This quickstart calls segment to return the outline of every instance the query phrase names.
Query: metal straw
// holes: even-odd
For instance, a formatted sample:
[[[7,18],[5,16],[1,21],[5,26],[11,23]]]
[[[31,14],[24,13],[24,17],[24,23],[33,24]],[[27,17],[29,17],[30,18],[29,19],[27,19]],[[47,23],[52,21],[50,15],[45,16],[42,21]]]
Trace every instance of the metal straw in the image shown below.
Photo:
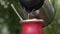
[[[11,6],[17,15],[22,22],[23,20],[23,19],[20,15],[15,8],[13,4],[11,4]]]

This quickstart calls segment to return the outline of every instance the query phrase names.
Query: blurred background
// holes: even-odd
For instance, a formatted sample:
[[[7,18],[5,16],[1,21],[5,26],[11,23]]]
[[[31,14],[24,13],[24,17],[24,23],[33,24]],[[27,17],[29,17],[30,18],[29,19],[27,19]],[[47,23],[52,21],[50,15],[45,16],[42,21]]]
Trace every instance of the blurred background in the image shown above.
[[[25,17],[23,17],[21,6],[19,2],[19,0],[0,0],[0,34],[20,34],[21,33],[21,24],[19,23],[20,21],[18,17],[12,8],[11,5],[11,3],[14,4],[14,5],[19,14],[18,12],[21,16],[23,19],[27,19]],[[44,30],[44,34],[60,34],[60,0],[45,0],[45,4],[41,8],[40,11],[43,10],[44,12],[43,11],[41,15],[38,16],[39,19],[39,16],[40,16],[40,18],[42,18],[45,19],[46,21],[45,21],[46,23],[43,24],[46,24],[48,22],[52,23],[42,29]],[[54,15],[52,15],[52,11]],[[49,2],[46,2],[46,1],[49,1]],[[49,21],[51,19],[51,22]],[[51,13],[50,13],[51,10]],[[49,4],[49,3],[51,3]],[[44,14],[42,15],[42,14]],[[47,14],[49,14],[47,15]],[[41,13],[41,12],[40,12]],[[49,13],[48,12],[49,12]],[[49,13],[50,13],[50,14]],[[41,17],[42,16],[42,17]],[[45,16],[46,16],[46,17]],[[53,16],[54,16],[54,17]],[[33,17],[32,17],[33,18]],[[53,17],[53,18],[52,18]],[[46,19],[47,19],[47,20]]]

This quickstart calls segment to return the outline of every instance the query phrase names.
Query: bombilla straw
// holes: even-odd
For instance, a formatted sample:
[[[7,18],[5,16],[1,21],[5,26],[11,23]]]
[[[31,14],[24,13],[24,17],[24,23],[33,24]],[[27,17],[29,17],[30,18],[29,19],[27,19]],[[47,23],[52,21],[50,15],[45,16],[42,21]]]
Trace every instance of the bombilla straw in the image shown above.
[[[17,15],[22,22],[23,20],[23,19],[19,14],[15,8],[13,4],[11,4],[11,6]]]

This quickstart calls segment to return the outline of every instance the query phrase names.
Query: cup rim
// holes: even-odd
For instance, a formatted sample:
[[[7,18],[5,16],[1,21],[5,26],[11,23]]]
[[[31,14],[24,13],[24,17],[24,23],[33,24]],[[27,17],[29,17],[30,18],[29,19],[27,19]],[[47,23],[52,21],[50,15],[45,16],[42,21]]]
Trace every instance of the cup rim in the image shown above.
[[[26,19],[28,20],[24,20],[20,22],[26,22],[35,21],[39,21],[44,22],[44,20],[42,19]]]

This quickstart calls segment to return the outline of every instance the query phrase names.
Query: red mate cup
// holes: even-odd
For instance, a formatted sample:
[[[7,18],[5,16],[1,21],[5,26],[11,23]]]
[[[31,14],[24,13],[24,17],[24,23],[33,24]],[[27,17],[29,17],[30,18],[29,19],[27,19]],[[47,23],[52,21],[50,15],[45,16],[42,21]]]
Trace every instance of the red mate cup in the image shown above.
[[[36,19],[30,19],[28,20],[24,20],[22,23],[22,34],[43,34],[43,30],[42,25],[43,20],[39,19],[40,20]]]

